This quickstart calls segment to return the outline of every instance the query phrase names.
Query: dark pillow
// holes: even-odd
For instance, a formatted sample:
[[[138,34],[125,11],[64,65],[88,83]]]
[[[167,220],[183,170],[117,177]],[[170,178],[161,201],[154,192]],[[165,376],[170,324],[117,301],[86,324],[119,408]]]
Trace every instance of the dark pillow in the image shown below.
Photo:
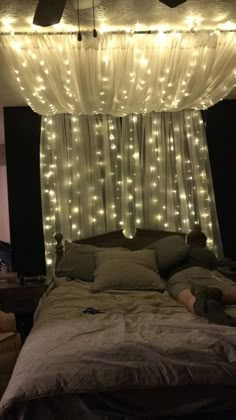
[[[189,251],[189,247],[181,236],[177,235],[171,235],[167,236],[148,246],[149,249],[155,249],[157,261],[157,264],[160,274],[164,276],[168,274],[170,270],[171,270],[179,265],[181,265],[184,260],[187,256]]]
[[[94,281],[94,274],[96,266],[96,254],[101,251],[109,249],[110,250],[117,250],[117,249],[125,251],[125,248],[106,248],[98,247],[91,245],[76,244],[71,242],[65,241],[65,252],[60,262],[57,267],[55,272],[58,277],[67,277],[71,279],[77,279],[90,282]]]

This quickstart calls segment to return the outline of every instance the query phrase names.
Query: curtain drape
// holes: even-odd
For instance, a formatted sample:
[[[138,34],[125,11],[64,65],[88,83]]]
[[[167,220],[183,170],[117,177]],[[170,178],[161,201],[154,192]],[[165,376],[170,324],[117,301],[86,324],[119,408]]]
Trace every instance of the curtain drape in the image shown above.
[[[208,238],[208,245],[220,255],[222,250],[217,219],[204,125],[199,111],[184,111],[175,113],[151,113],[145,116],[134,114],[121,118],[102,115],[84,116],[61,115],[42,118],[41,145],[41,180],[47,263],[50,264],[54,254],[54,241],[53,236],[55,232],[62,232],[65,238],[69,240],[123,228],[125,236],[134,236],[136,227],[153,228],[187,232],[199,221]]]
[[[82,42],[78,42],[76,34],[54,35],[16,35],[2,36],[0,46],[9,66],[9,72],[13,72],[20,90],[28,105],[36,112],[42,115],[52,115],[64,113],[91,115],[96,113],[123,116],[133,113],[146,114],[152,111],[175,111],[187,109],[204,109],[224,98],[232,89],[236,82],[236,39],[235,32],[207,31],[183,33],[178,32],[142,34],[99,34],[98,38],[92,38],[91,34],[84,34]]]

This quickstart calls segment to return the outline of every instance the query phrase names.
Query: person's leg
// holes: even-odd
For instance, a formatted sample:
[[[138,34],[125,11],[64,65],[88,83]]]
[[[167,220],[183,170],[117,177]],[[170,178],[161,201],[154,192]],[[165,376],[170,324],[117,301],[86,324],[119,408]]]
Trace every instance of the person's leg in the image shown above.
[[[236,326],[236,320],[225,313],[223,303],[221,300],[222,294],[220,290],[216,288],[198,287],[193,287],[181,290],[175,299],[186,307],[188,311],[206,319],[211,322],[217,324],[221,325]]]
[[[221,300],[222,293],[219,289],[215,288],[211,288],[194,286],[194,287],[184,289],[176,296],[176,300],[187,308],[189,312],[195,313],[204,312],[208,309],[206,309],[206,304],[207,300],[212,299],[217,300]]]
[[[228,279],[222,278],[222,276],[216,275],[212,276],[214,281],[207,281],[210,279],[206,278],[205,286],[204,284],[192,281],[187,275],[184,277],[182,271],[174,275],[168,282],[168,291],[173,298],[180,303],[190,312],[207,319],[211,322],[222,325],[236,326],[236,319],[228,315],[224,312],[224,304],[236,304],[236,288],[234,283]]]
[[[176,299],[177,301],[185,306],[189,312],[195,313],[194,306],[194,304],[196,300],[195,296],[192,294],[190,288],[186,288],[179,292],[179,293],[176,297]]]

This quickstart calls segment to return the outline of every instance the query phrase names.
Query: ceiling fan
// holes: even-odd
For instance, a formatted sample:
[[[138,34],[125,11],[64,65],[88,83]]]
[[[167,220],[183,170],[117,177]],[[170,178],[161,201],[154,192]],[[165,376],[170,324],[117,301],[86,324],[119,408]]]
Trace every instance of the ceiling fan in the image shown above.
[[[188,0],[158,0],[162,3],[171,8],[174,8],[186,2]]]
[[[54,25],[60,22],[63,12],[67,2],[67,0],[38,0],[38,2],[34,16],[33,20],[33,24],[44,27]],[[98,6],[102,0],[73,0],[73,8],[81,10]]]
[[[36,9],[33,20],[33,24],[44,27],[53,25],[59,23],[63,13],[66,4],[66,0],[39,0]]]
[[[38,0],[38,2],[34,16],[33,20],[33,24],[44,27],[53,25],[59,23],[61,19],[67,0]],[[171,8],[177,7],[188,0],[158,0],[162,3]],[[92,7],[92,0],[79,0],[79,8],[80,10]],[[94,5],[96,6],[100,4],[102,0],[94,0]],[[76,1],[73,2],[76,3]]]

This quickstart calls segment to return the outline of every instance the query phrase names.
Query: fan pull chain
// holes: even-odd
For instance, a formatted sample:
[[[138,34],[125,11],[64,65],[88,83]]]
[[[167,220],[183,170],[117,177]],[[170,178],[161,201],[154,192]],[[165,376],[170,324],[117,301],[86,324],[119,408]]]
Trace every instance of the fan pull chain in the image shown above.
[[[77,0],[77,15],[78,31],[77,40],[81,42],[82,40],[82,35],[80,25],[80,19],[79,4],[79,0]]]
[[[92,0],[93,16],[93,37],[96,38],[97,36],[96,24],[95,19],[95,7],[94,0]]]

